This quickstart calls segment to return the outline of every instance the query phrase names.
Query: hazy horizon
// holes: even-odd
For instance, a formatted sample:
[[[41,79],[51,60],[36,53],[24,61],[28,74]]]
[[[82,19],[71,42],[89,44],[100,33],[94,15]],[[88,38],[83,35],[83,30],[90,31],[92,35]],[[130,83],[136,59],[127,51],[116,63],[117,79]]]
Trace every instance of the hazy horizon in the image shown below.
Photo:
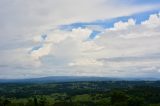
[[[51,76],[94,76],[99,77],[132,78],[160,78],[160,0],[43,0],[0,0],[0,54],[0,79],[12,79],[35,78]]]

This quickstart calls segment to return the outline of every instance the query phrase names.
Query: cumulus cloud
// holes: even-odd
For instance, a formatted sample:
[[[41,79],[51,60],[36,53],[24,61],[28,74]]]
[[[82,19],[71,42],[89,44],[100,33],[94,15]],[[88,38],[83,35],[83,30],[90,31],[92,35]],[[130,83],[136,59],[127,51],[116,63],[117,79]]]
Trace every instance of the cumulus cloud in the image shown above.
[[[144,25],[148,27],[156,27],[160,25],[160,13],[158,14],[154,14],[149,17],[149,20],[147,20],[141,23]]]
[[[113,76],[118,74],[118,76],[124,76],[132,74],[138,75],[148,75],[153,72],[157,74],[159,69],[160,59],[159,43],[160,41],[159,30],[160,24],[155,25],[157,26],[152,26],[152,24],[156,22],[152,19],[153,15],[156,20],[157,24],[160,20],[159,16],[158,14],[154,14],[149,17],[149,19],[145,21],[138,25],[136,25],[134,20],[130,19],[126,22],[119,22],[115,23],[113,28],[107,29],[103,32],[97,38],[93,39],[89,39],[89,37],[92,32],[93,31],[87,28],[82,28],[72,29],[71,31],[55,30],[48,33],[45,41],[38,40],[45,46],[37,50],[32,51],[31,55],[34,57],[39,57],[38,61],[44,63],[41,65],[46,64],[47,67],[54,66],[54,67],[58,66],[65,70],[66,67],[74,76],[77,73],[81,73],[81,75],[93,75],[92,71],[94,70],[96,76],[97,75]],[[44,45],[49,45],[49,52],[47,46]],[[38,54],[32,55],[35,53],[40,53]],[[46,56],[49,55],[49,57]]]
[[[114,30],[106,29],[106,30],[96,41],[98,44],[104,46],[105,44],[105,50],[104,48],[103,54],[100,60],[101,61],[102,61],[106,64],[106,68],[111,66],[111,69],[118,70],[123,70],[122,74],[126,73],[131,74],[141,73],[146,74],[151,72],[156,73],[159,68],[160,59],[159,58],[160,50],[159,52],[160,44],[160,34],[159,30],[160,24],[157,24],[160,22],[160,18],[158,14],[154,14],[149,17],[149,19],[143,22],[139,25],[135,25],[129,26],[130,22],[123,22],[116,24],[121,24],[118,26],[125,26],[125,29]],[[115,27],[111,29],[117,29],[117,25]],[[151,70],[151,67],[156,67],[156,68]]]
[[[71,53],[72,47],[76,46],[74,49],[73,52],[76,51],[76,47],[79,49],[79,46],[83,46],[85,41],[86,40],[88,39],[90,34],[91,34],[92,31],[88,29],[76,28],[78,29],[72,29],[72,31],[62,31],[58,30],[52,31],[48,33],[47,32],[47,36],[45,40],[45,41],[41,42],[43,41],[39,40],[39,43],[43,43],[43,46],[41,48],[34,50],[31,51],[31,55],[34,57],[39,58],[46,55],[50,54],[50,52],[54,53],[55,52],[59,52],[56,54],[61,55],[59,54],[65,55],[69,55]],[[66,49],[71,48],[68,50]],[[71,44],[73,43],[74,45]],[[61,52],[63,53],[60,53]],[[64,53],[66,54],[63,54]]]
[[[155,54],[159,54],[160,44],[160,33],[159,29],[160,25],[160,14],[155,14],[151,15],[148,20],[142,22],[141,24],[137,25],[135,19],[130,19],[126,22],[121,21],[117,22],[113,25],[113,28],[101,29],[101,26],[88,26],[85,28],[74,28],[66,31],[59,28],[59,25],[71,24],[75,22],[89,22],[97,20],[101,20],[130,15],[139,12],[151,10],[158,8],[159,5],[150,5],[146,4],[136,5],[122,3],[118,0],[83,0],[79,1],[71,0],[66,1],[62,0],[31,0],[23,1],[15,0],[14,1],[8,0],[0,0],[0,31],[1,35],[0,44],[0,78],[4,76],[12,77],[17,76],[45,76],[54,74],[59,75],[88,75],[111,76],[117,75],[122,76],[139,72],[139,73],[144,74],[155,72],[159,73],[159,56],[153,57]],[[96,29],[102,32],[92,40],[90,37],[91,33]],[[16,74],[9,74],[12,70]],[[2,70],[6,70],[4,74]]]
[[[129,27],[135,26],[135,22],[136,24],[135,20],[131,19],[129,19],[128,22],[124,22],[120,21],[114,24],[114,28],[110,28],[110,30],[118,30],[127,29]]]
[[[55,25],[61,25],[68,24],[76,22],[90,22],[96,20],[100,20],[112,18],[120,16],[124,16],[133,14],[139,12],[155,9],[159,7],[159,5],[139,5],[137,6],[129,4],[125,5],[125,4],[118,0],[115,3],[111,0],[75,0],[66,0],[68,1],[60,0],[44,0],[46,1],[40,0],[21,0],[23,1],[15,0],[14,1],[8,0],[1,0],[0,3],[0,17],[1,15],[0,21],[0,25],[1,31],[0,29],[1,36],[6,39],[9,37],[10,39],[14,39],[16,37],[26,37],[41,33],[42,30],[45,30],[49,28],[58,27]]]

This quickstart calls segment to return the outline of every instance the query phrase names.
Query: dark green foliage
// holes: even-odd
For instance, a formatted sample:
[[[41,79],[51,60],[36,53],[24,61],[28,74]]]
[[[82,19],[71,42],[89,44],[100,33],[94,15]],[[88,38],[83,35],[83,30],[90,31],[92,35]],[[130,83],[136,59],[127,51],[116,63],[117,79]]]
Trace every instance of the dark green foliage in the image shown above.
[[[24,106],[34,106],[34,101],[32,99],[28,99],[26,105]]]
[[[41,97],[39,101],[39,106],[45,106],[47,102],[46,99],[47,98]]]
[[[37,106],[38,106],[38,101],[36,97],[34,97],[34,105]]]
[[[137,97],[133,97],[129,99],[128,102],[128,106],[147,106],[147,104],[145,104],[144,99]]]
[[[6,84],[0,84],[0,106],[160,106],[160,81],[103,81],[97,82],[99,81],[95,82],[74,82],[58,83],[54,83],[32,84],[14,83]]]
[[[7,99],[3,98],[0,98],[0,106],[7,106],[11,104],[11,101]]]
[[[128,96],[122,92],[120,92],[116,91],[118,92],[113,92],[111,95],[111,103],[115,106],[121,106],[121,105],[125,106],[127,105]],[[118,104],[122,104],[120,105],[116,105]]]
[[[73,103],[65,102],[57,102],[52,106],[74,106]]]

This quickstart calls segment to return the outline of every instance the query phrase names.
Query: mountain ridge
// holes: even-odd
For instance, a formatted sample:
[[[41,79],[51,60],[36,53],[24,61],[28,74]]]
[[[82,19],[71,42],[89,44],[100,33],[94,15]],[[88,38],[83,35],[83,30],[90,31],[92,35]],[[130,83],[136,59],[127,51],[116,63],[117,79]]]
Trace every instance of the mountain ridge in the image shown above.
[[[69,82],[84,81],[156,81],[160,80],[160,79],[156,78],[148,78],[150,77],[146,78],[148,77],[144,78],[122,78],[116,77],[118,78],[114,77],[106,77],[90,76],[50,76],[46,77],[33,78],[17,79],[0,79],[0,83],[43,83],[58,82]]]

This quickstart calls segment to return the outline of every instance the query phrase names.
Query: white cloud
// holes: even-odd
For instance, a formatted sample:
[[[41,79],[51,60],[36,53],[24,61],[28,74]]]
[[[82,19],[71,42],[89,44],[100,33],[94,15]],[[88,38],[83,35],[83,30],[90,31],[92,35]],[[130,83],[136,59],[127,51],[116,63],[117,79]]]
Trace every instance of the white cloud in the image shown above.
[[[139,74],[139,75],[148,74],[152,72],[156,73],[160,63],[160,55],[156,55],[160,53],[159,49],[160,47],[160,37],[158,27],[159,29],[160,24],[155,27],[147,27],[148,25],[144,24],[136,25],[134,20],[130,19],[129,18],[128,22],[120,22],[115,23],[115,27],[111,29],[115,29],[117,30],[106,29],[97,39],[87,40],[92,31],[86,28],[87,29],[78,28],[71,31],[62,31],[60,30],[51,32],[47,34],[47,38],[44,44],[52,44],[51,51],[48,55],[52,55],[54,59],[50,61],[54,61],[55,56],[57,61],[62,61],[57,64],[60,66],[64,66],[64,70],[67,66],[73,75],[77,73],[81,73],[81,75],[88,74],[86,75],[90,75],[94,74],[90,71],[92,70],[98,75],[108,75],[113,76],[118,74],[118,76],[124,76],[130,74],[135,74],[135,76]],[[48,61],[44,61],[46,65]],[[149,17],[150,22],[152,26],[152,23]],[[41,55],[42,58],[46,55]],[[53,66],[55,63],[50,64]],[[76,69],[78,71],[72,71]],[[119,27],[122,26],[123,28]]]
[[[45,56],[49,54],[51,50],[51,46],[53,45],[49,44],[44,44],[43,47],[42,47],[37,50],[32,50],[31,52],[31,56],[36,59],[38,59],[43,56]]]
[[[39,43],[43,43],[43,47],[42,47],[37,50],[33,50],[31,51],[31,55],[35,58],[39,58],[44,56],[50,54],[50,51],[51,52],[56,55],[58,54],[58,55],[62,54],[63,56],[65,55],[66,57],[70,55],[71,55],[75,54],[70,52],[74,52],[78,50],[76,49],[80,49],[78,51],[82,50],[81,49],[81,46],[84,46],[84,49],[87,44],[84,43],[89,37],[92,32],[91,30],[87,29],[78,28],[76,29],[72,29],[72,31],[62,31],[58,30],[52,31],[48,33],[47,34],[46,40],[44,41],[39,40]],[[70,48],[74,47],[73,48],[73,49]],[[54,53],[56,52],[57,54]],[[88,46],[90,46],[89,44]]]
[[[141,5],[121,4],[121,1],[114,2],[111,0],[66,0],[68,1],[60,0],[21,0],[23,1],[15,0],[14,1],[8,0],[0,0],[0,31],[1,35],[0,44],[0,74],[0,78],[3,76],[13,76],[8,74],[12,71],[18,73],[13,75],[17,76],[19,72],[19,76],[24,75],[28,76],[33,74],[38,76],[50,74],[49,75],[56,73],[60,75],[65,74],[70,74],[74,75],[77,73],[83,75],[105,75],[103,76],[112,75],[118,75],[127,74],[129,69],[133,70],[131,73],[134,73],[134,67],[132,66],[148,68],[152,65],[156,69],[158,69],[159,60],[150,59],[149,62],[139,61],[120,62],[102,61],[102,60],[107,58],[138,56],[151,55],[155,53],[159,53],[159,45],[160,39],[159,32],[160,22],[159,15],[153,15],[147,20],[140,25],[135,25],[135,20],[131,19],[126,22],[121,21],[114,24],[114,28],[104,30],[98,27],[100,31],[105,31],[100,35],[93,40],[88,39],[93,30],[97,26],[93,26],[89,28],[77,28],[70,31],[63,31],[58,29],[58,25],[70,24],[76,22],[89,22],[97,20],[101,20],[113,18],[121,16],[125,16],[144,11],[156,9],[159,5]],[[39,45],[43,45],[34,51],[33,47]],[[45,39],[40,36],[44,32],[47,36]],[[8,70],[4,73],[3,75],[3,70]],[[92,70],[96,71],[93,74]],[[123,69],[126,72],[122,72]]]
[[[16,50],[12,50],[2,51],[0,52],[1,56],[0,54],[0,59],[3,61],[0,61],[0,65],[10,67],[14,68],[13,69],[13,71],[17,68],[15,67],[24,69],[27,68],[35,68],[40,66],[40,61],[35,61],[35,59],[31,58],[30,54],[28,54],[29,49],[14,49]],[[3,71],[1,68],[0,71]]]
[[[152,15],[148,18],[150,19],[143,22],[141,23],[144,25],[148,27],[156,27],[160,25],[160,14],[154,14]]]
[[[14,1],[8,0],[1,0],[0,3],[1,4],[0,9],[0,19],[1,37],[5,38],[7,40],[8,37],[13,39],[16,37],[22,37],[24,38],[33,36],[33,35],[41,33],[41,32],[50,28],[57,27],[57,25],[61,25],[68,24],[76,22],[90,22],[95,20],[99,20],[108,19],[121,16],[125,16],[133,14],[139,12],[155,9],[159,7],[159,5],[140,5],[136,6],[134,5],[121,3],[121,1],[117,0],[114,2],[111,0],[66,0],[68,1],[60,0],[44,0],[46,1],[40,0],[21,0],[23,1],[15,0]]]
[[[154,68],[156,69],[151,70],[153,66],[154,67],[159,67],[160,62],[160,58],[158,54],[160,54],[160,49],[159,51],[160,45],[160,31],[158,30],[160,26],[160,22],[159,24],[160,19],[157,14],[152,14],[149,19],[145,21],[140,25],[132,25],[132,27],[128,27],[129,21],[127,22],[123,22],[119,23],[122,24],[119,26],[126,26],[125,29],[113,30],[108,29],[101,35],[99,37],[95,42],[99,45],[101,45],[105,47],[101,53],[98,58],[102,58],[100,60],[104,62],[106,66],[105,67],[110,70],[119,70],[118,72],[123,75],[124,74],[133,74],[135,75],[140,73],[146,75],[144,74],[151,73],[156,73],[158,69]],[[113,29],[114,29],[118,28],[117,27],[116,25]]]
[[[135,22],[136,24],[135,20],[131,19],[129,19],[128,22],[124,22],[120,21],[114,24],[114,28],[110,28],[110,30],[120,30],[124,29],[124,30],[128,28],[129,27],[135,26]]]
[[[69,66],[92,66],[90,67],[99,66],[103,66],[103,63],[99,61],[97,61],[93,59],[86,58],[82,59],[82,58],[75,61],[76,62],[69,63]]]

